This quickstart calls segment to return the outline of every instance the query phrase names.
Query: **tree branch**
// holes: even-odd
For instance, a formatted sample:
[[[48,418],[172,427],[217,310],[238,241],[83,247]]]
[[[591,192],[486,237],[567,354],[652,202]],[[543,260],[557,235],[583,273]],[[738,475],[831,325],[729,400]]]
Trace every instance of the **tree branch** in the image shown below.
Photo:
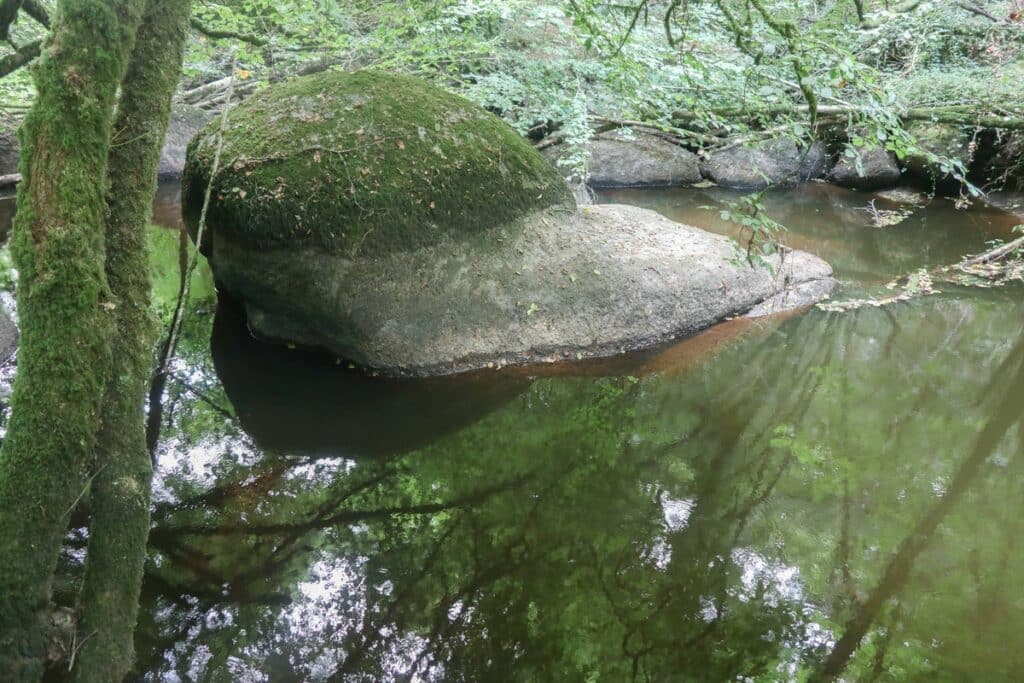
[[[984,17],[996,23],[1003,23],[1003,21],[986,10],[980,7],[964,1],[959,1],[954,3],[959,7],[973,14]]]
[[[853,0],[854,7],[855,7],[859,22],[863,23],[865,19],[865,12],[863,4],[863,0]]]
[[[235,39],[259,47],[263,47],[268,43],[268,39],[252,34],[247,34],[229,30],[215,29],[207,26],[197,19],[192,17],[191,22],[192,28],[198,32],[210,38],[217,39]]]
[[[930,121],[949,124],[1008,130],[1024,130],[1024,112],[1013,115],[997,115],[978,111],[969,107],[949,106],[951,107],[924,107],[895,112],[896,116],[904,121]],[[810,110],[807,105],[781,105],[747,110],[733,109],[712,110],[714,114],[723,117],[744,120],[757,120],[775,116],[806,114]],[[858,114],[870,114],[872,110],[866,107],[830,105],[821,105],[817,109],[819,115],[824,116]],[[688,122],[696,117],[692,114],[680,112],[672,116],[675,122]]]
[[[908,0],[889,9],[881,16],[870,19],[866,19],[861,22],[861,27],[865,29],[874,29],[883,25],[889,19],[885,14],[900,14],[912,11],[921,4],[922,0]]]
[[[45,27],[50,28],[50,19],[45,7],[40,4],[38,0],[0,0],[0,41],[5,41],[9,39],[9,29],[17,17],[19,9]]]
[[[24,45],[15,52],[0,59],[0,79],[15,71],[38,57],[41,51],[42,43],[41,39]]]

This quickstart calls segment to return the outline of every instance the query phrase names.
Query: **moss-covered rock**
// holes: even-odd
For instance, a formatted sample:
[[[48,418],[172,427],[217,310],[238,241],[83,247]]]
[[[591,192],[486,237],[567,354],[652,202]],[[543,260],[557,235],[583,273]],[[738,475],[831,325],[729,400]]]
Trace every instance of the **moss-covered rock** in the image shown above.
[[[829,173],[829,179],[836,184],[845,187],[862,190],[876,190],[892,187],[900,181],[901,173],[895,155],[879,146],[863,147],[857,152],[860,156],[859,163],[856,157],[841,156]]]
[[[220,172],[212,179],[213,197],[208,216],[210,263],[222,289],[243,301],[250,330],[268,338],[327,349],[340,357],[390,375],[435,375],[514,363],[607,355],[660,343],[761,305],[774,309],[806,303],[827,294],[834,283],[829,266],[811,255],[795,253],[771,270],[738,264],[732,242],[636,208],[595,206],[578,212],[561,175],[509,126],[469,102],[413,79],[372,72],[319,74],[268,88],[230,113]],[[213,122],[191,143],[182,186],[186,220],[194,229],[211,173],[219,129]]]
[[[697,155],[677,145],[653,135],[642,133],[622,134],[619,130],[596,137],[588,145],[587,184],[594,188],[653,187],[668,187],[692,185],[702,181],[699,160]],[[565,167],[558,167],[558,161],[565,151],[563,144],[545,149],[544,155],[564,173],[569,170]]]
[[[542,156],[504,122],[470,102],[414,78],[369,71],[349,73],[329,72],[303,77],[269,87],[232,111],[225,131],[220,173],[215,177],[207,225],[220,235],[237,237],[250,246],[315,245],[334,253],[380,255],[429,246],[443,236],[475,235],[546,207],[574,204],[563,180]],[[195,228],[214,160],[219,123],[215,119],[190,144],[183,180],[183,213],[191,229]]]
[[[906,126],[906,130],[914,137],[921,152],[908,155],[904,161],[907,176],[912,180],[931,189],[942,191],[950,191],[958,188],[959,184],[937,159],[960,161],[965,168],[969,168],[973,161],[970,130],[960,126],[933,122],[912,122]]]

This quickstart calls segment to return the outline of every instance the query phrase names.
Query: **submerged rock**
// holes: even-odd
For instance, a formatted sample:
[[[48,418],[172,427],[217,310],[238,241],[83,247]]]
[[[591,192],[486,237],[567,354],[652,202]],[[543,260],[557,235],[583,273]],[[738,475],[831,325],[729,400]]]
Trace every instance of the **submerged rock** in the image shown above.
[[[829,179],[836,184],[845,187],[862,190],[875,190],[889,188],[898,183],[902,176],[894,154],[880,147],[868,147],[858,150],[860,157],[860,168],[856,160],[843,154],[829,173]]]
[[[712,152],[702,169],[705,175],[720,186],[732,189],[762,189],[770,185],[794,185],[805,181],[822,177],[826,168],[827,156],[824,145],[816,141],[808,147],[800,147],[792,139],[780,138],[746,146],[739,145],[717,152]]]
[[[209,214],[210,239],[206,249],[220,287],[243,301],[251,330],[265,337],[328,349],[341,357],[390,375],[436,375],[507,364],[613,354],[677,338],[768,301],[779,307],[803,306],[826,295],[834,283],[829,265],[812,255],[791,251],[773,272],[745,264],[731,241],[636,207],[606,205],[576,209],[562,179],[544,159],[501,121],[464,100],[409,78],[367,72],[317,75],[267,89],[232,112]],[[212,160],[216,126],[209,127],[192,144],[184,180],[185,217],[193,231]]]
[[[896,188],[881,191],[876,193],[879,197],[895,204],[899,204],[913,206],[923,206],[928,202],[928,198],[923,194],[912,189],[904,188]]]

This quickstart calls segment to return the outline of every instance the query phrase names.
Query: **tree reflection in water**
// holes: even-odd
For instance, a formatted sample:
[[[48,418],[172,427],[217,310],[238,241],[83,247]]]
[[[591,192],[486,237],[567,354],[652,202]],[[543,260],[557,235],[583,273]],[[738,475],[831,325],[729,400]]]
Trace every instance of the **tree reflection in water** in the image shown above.
[[[1021,516],[1021,417],[1022,307],[1011,294],[970,294],[915,302],[895,312],[871,309],[842,315],[813,313],[745,335],[686,372],[629,376],[446,380],[433,393],[396,385],[373,394],[373,380],[248,342],[218,322],[214,359],[225,385],[221,387],[199,343],[179,371],[196,392],[183,392],[165,438],[139,644],[140,676],[208,679],[413,680],[788,680],[801,676],[879,680],[890,678],[1008,678],[1022,666],[1018,634],[1024,625],[1015,589],[1024,577],[1024,559],[1013,550]]]

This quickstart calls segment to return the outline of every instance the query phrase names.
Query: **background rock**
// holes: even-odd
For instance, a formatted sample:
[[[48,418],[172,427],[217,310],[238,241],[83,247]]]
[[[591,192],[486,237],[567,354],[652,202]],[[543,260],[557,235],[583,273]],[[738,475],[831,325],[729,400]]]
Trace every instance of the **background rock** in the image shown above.
[[[919,147],[935,155],[959,161],[969,168],[972,162],[971,138],[967,130],[962,127],[948,124],[925,122],[912,122],[906,125],[906,131],[915,137]],[[930,160],[926,154],[909,154],[904,161],[905,174],[909,179],[924,187],[933,188],[940,192],[951,192],[959,189],[960,183],[942,169],[940,165]]]
[[[877,190],[891,187],[898,183],[901,177],[901,173],[894,154],[880,147],[867,147],[858,149],[861,159],[861,173],[858,169],[855,159],[842,155],[829,173],[829,179],[838,185],[845,187],[862,190]]]
[[[0,365],[7,363],[13,356],[18,346],[19,332],[17,326],[10,316],[0,307]]]
[[[697,155],[672,143],[650,135],[638,135],[631,139],[620,136],[605,135],[593,140],[589,146],[589,175],[588,184],[596,188],[627,187],[663,187],[695,184],[702,179]]]
[[[188,144],[191,140],[217,113],[208,111],[182,104],[176,104],[172,109],[170,120],[158,168],[158,176],[162,179],[175,179],[181,176],[185,163]]]
[[[785,137],[744,146],[738,145],[722,151],[712,152],[702,168],[704,175],[722,187],[734,189],[762,189],[770,184],[794,185],[800,182],[821,177],[826,169],[827,156],[824,145],[819,142],[812,143],[809,149],[800,147],[792,140]]]
[[[158,178],[165,180],[180,178],[185,163],[187,147],[192,137],[217,114],[187,105],[177,103],[173,108],[158,168]],[[0,176],[17,173],[18,169],[20,145],[15,131],[2,131],[0,135]]]
[[[2,131],[0,134],[0,176],[18,173],[20,146],[16,131]]]

